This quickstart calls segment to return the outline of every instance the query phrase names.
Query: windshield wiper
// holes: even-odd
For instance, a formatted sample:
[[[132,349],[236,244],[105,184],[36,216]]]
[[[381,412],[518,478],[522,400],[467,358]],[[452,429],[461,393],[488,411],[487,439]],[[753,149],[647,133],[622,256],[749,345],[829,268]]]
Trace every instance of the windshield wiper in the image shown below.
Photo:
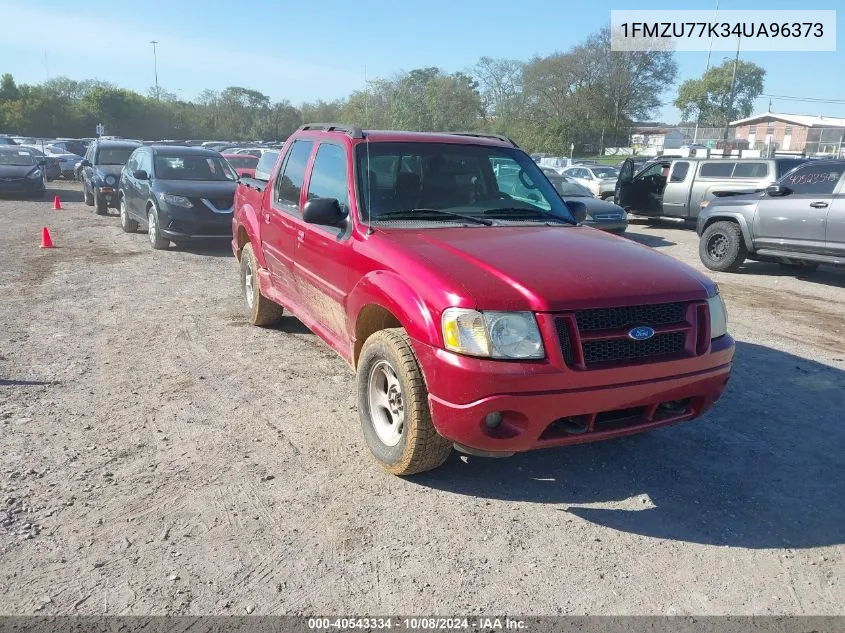
[[[498,208],[487,209],[483,212],[486,214],[500,212],[520,212],[534,214],[538,214],[544,217],[548,217],[567,224],[577,225],[577,222],[557,215],[549,211],[541,209],[518,207],[496,207]]]
[[[377,220],[389,217],[396,219],[401,219],[400,215],[413,220],[418,219],[418,215],[434,214],[456,218],[477,224],[491,226],[495,223],[489,219],[476,217],[443,210],[424,208],[409,209],[387,212],[376,215],[372,219]]]

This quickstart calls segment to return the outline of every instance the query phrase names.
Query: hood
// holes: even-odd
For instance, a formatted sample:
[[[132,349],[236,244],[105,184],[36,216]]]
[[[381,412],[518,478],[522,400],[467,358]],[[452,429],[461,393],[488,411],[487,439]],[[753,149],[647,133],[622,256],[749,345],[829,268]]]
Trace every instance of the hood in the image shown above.
[[[419,277],[416,281],[424,287],[433,283],[445,283],[453,305],[480,309],[558,311],[602,306],[607,307],[688,300],[702,300],[715,291],[715,284],[702,274],[677,260],[640,244],[587,227],[510,226],[432,229],[419,231],[392,229],[378,231],[379,237],[387,242],[387,256],[396,255],[397,266],[405,277]]]
[[[236,185],[236,181],[196,181],[174,180],[155,180],[153,184],[153,190],[157,193],[166,193],[188,197],[199,198],[213,198],[230,196],[234,196]]]
[[[624,214],[624,209],[613,203],[594,197],[582,197],[562,196],[570,210],[574,213],[579,205],[584,207],[588,215],[607,213],[619,213]]]
[[[35,165],[24,165],[20,166],[16,165],[0,165],[0,178],[23,178],[36,169],[39,167]]]

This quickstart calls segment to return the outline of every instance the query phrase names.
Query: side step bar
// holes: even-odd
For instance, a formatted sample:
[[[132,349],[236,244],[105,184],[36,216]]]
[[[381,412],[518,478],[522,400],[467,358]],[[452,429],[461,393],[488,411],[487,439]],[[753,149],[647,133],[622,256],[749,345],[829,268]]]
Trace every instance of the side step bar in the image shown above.
[[[771,249],[757,249],[752,255],[777,258],[782,258],[792,260],[801,260],[838,265],[845,265],[845,256],[816,254],[802,253],[787,251],[783,251]]]

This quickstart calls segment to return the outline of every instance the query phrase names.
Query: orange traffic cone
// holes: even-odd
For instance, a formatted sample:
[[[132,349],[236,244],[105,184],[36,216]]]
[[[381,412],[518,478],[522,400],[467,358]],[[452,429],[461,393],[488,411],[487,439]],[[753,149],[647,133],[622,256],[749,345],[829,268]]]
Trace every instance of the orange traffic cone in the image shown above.
[[[41,241],[40,248],[55,248],[51,238],[49,231],[47,227],[43,227],[42,232],[42,237]]]
[[[61,202],[59,197],[57,194],[54,198],[54,204],[53,209],[56,210],[62,210]]]

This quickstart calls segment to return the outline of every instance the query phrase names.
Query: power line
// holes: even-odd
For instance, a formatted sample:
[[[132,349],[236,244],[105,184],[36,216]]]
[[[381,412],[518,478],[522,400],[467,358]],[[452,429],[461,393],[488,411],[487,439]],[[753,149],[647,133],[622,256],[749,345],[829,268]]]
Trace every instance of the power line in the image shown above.
[[[829,99],[809,97],[767,94],[763,93],[759,96],[776,99],[807,102],[814,102],[834,104],[845,104],[845,99]]]

